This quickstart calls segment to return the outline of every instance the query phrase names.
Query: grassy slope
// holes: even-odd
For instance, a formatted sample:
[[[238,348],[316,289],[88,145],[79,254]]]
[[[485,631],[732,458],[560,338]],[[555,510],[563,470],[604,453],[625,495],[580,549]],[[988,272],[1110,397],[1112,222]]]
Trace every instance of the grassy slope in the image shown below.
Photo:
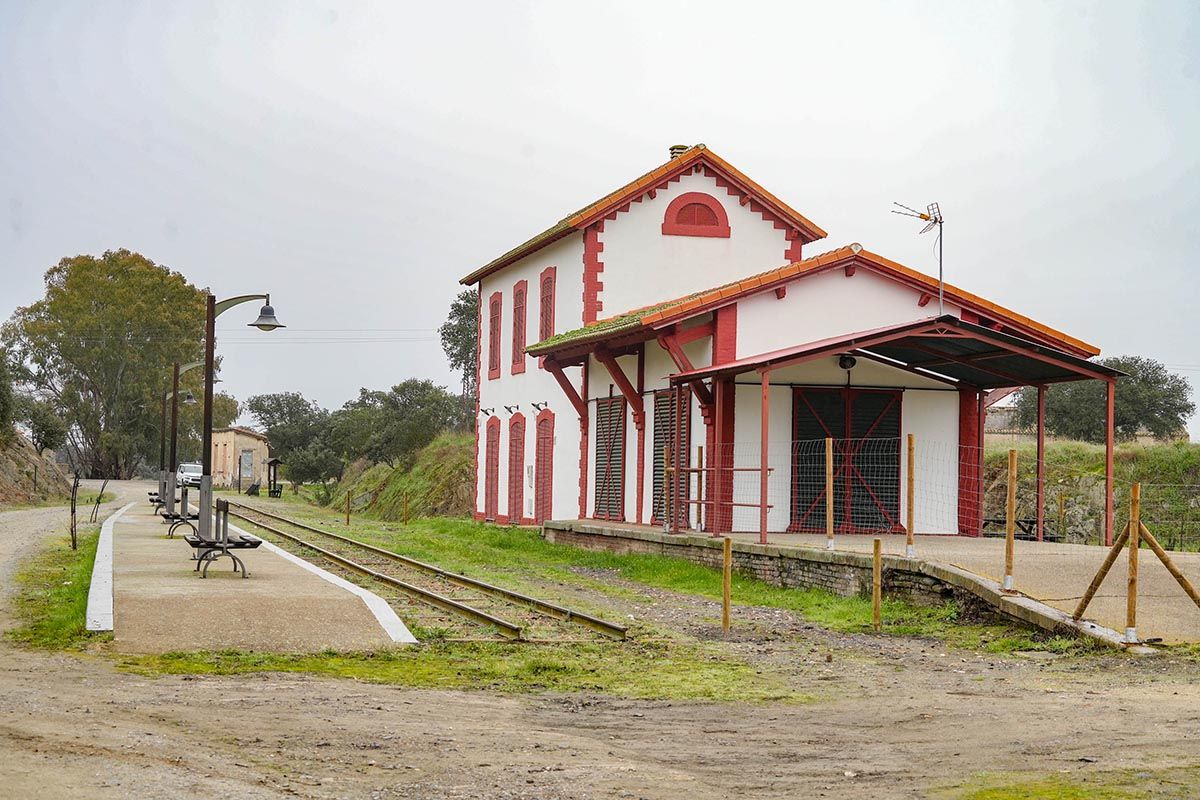
[[[16,576],[16,592],[11,605],[18,625],[6,634],[12,640],[32,647],[56,649],[77,649],[108,636],[91,634],[86,629],[87,597],[98,539],[99,525],[82,525],[79,529],[79,549],[73,552],[66,537],[53,540],[40,555],[25,566]]]

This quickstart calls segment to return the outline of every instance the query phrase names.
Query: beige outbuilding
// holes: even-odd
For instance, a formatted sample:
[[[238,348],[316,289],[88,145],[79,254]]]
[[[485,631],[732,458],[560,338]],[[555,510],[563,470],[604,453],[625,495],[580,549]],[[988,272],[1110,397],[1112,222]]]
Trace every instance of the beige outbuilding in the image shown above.
[[[268,438],[263,434],[246,427],[235,426],[213,429],[212,479],[214,487],[220,487],[245,489],[257,482],[264,486],[267,482],[267,462],[270,456]]]

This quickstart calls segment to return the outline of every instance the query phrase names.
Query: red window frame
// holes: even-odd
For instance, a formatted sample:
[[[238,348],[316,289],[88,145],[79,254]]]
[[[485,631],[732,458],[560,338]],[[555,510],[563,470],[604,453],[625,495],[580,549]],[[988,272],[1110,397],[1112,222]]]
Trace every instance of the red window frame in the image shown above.
[[[517,413],[512,416],[509,421],[508,486],[508,518],[510,523],[519,524],[523,520],[525,455],[525,418],[523,414]]]
[[[540,303],[539,316],[539,341],[543,341],[554,335],[556,278],[556,266],[548,267],[540,273],[538,282]]]
[[[501,355],[500,348],[502,313],[502,293],[495,292],[490,296],[489,304],[488,380],[499,378],[501,373]]]
[[[511,370],[512,374],[519,374],[525,372],[527,317],[527,294],[528,284],[527,280],[520,280],[513,286],[513,320],[512,343],[512,361]]]
[[[710,195],[700,192],[686,192],[673,199],[666,209],[662,226],[662,234],[669,235],[720,238],[729,238],[731,234],[727,213],[719,201]],[[700,223],[689,210],[689,206],[699,206],[710,211],[714,222]]]

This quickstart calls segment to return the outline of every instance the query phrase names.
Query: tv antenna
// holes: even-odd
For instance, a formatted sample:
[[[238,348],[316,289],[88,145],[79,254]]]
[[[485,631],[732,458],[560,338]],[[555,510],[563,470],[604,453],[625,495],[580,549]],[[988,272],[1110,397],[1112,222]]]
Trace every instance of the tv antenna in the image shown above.
[[[944,315],[944,294],[943,261],[942,253],[943,247],[943,227],[944,221],[938,203],[932,203],[927,206],[926,212],[922,212],[894,201],[894,204],[903,210],[892,209],[892,213],[913,217],[925,221],[926,225],[919,233],[924,234],[936,228],[937,232],[936,242],[938,257],[938,290],[939,316]]]

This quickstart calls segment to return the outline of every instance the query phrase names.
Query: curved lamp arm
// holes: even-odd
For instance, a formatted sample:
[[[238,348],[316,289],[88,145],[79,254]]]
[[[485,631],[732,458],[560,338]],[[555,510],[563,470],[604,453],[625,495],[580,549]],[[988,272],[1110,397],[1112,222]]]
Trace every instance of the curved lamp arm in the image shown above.
[[[267,304],[271,303],[269,294],[251,294],[238,296],[218,301],[215,305],[214,318],[230,308],[248,302],[256,300],[262,300]]]
[[[181,366],[179,372],[180,376],[189,371],[203,366],[204,362],[202,361],[194,361]],[[168,399],[175,393],[171,390],[168,390],[163,395],[164,399]]]

